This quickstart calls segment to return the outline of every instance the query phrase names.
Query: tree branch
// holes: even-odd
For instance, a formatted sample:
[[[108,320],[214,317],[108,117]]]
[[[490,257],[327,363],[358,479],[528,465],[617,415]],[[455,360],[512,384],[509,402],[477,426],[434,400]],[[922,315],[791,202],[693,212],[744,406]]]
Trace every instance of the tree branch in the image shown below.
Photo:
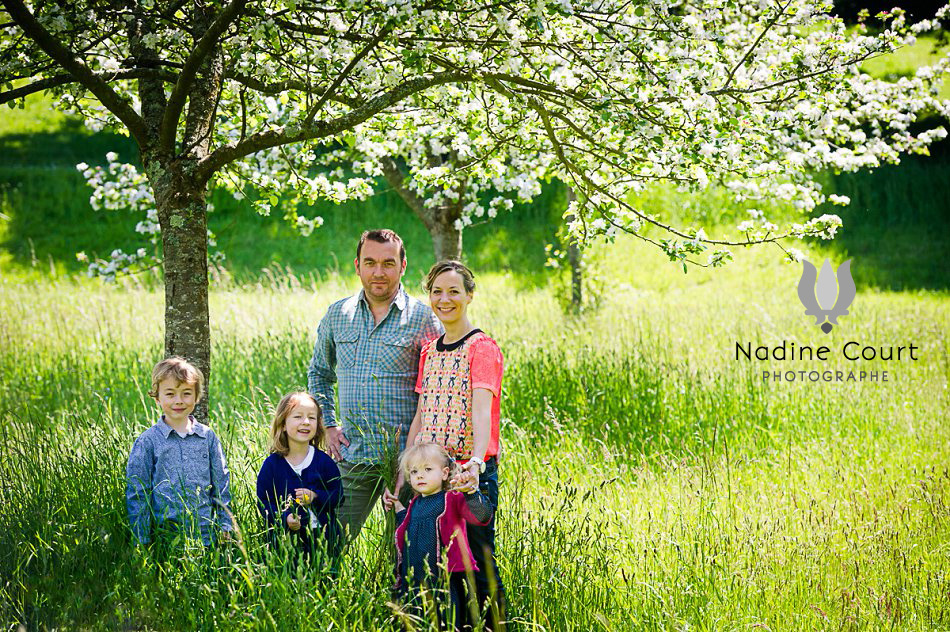
[[[219,38],[230,25],[242,12],[248,0],[233,0],[230,4],[220,13],[200,39],[186,61],[182,69],[177,82],[169,98],[161,124],[159,141],[162,148],[170,152],[174,151],[174,143],[177,132],[178,121],[183,110],[187,96],[201,66],[219,42]]]
[[[290,79],[268,83],[255,77],[231,71],[225,72],[225,79],[232,80],[257,92],[269,95],[276,95],[288,91],[294,90],[304,92],[309,91],[310,87],[305,81]]]
[[[561,163],[567,170],[576,183],[579,177],[589,189],[599,192],[633,214],[641,220],[654,225],[673,235],[689,240],[696,239],[695,235],[691,235],[659,221],[653,217],[633,207],[628,203],[594,182],[578,166],[568,159],[558,138],[550,122],[549,114],[541,104],[535,99],[529,99],[530,106],[538,113],[547,134]],[[731,246],[745,246],[762,243],[774,242],[789,237],[792,233],[788,231],[782,234],[774,236],[768,235],[764,237],[755,239],[748,239],[744,242],[711,239],[707,238],[698,240],[703,243],[714,245]],[[646,237],[635,230],[630,229],[598,209],[598,213],[609,223],[617,228],[660,247],[658,243]],[[689,263],[698,263],[690,259]]]
[[[318,121],[309,125],[292,125],[256,133],[237,143],[230,143],[219,148],[200,162],[197,173],[200,178],[205,181],[219,169],[230,162],[270,147],[331,136],[353,127],[369,119],[395,104],[416,93],[438,85],[475,81],[474,77],[466,73],[445,72],[411,79],[385,93],[370,99],[358,107],[331,121]]]
[[[392,156],[385,156],[379,159],[380,166],[387,181],[416,215],[428,226],[431,220],[423,201],[418,195],[407,187],[404,183],[405,177]]]
[[[402,46],[410,47],[418,42],[439,43],[450,45],[459,45],[457,44],[508,46],[510,41],[503,39],[481,39],[460,37],[452,38],[418,35],[420,36],[401,36],[394,39]],[[352,42],[367,42],[371,40],[370,36],[357,33],[345,33],[341,34],[332,29],[301,24],[279,18],[275,18],[275,23],[287,30],[304,34],[337,38]],[[553,46],[551,43],[533,40],[525,40],[521,42],[521,47],[538,47],[549,48]]]
[[[317,102],[310,110],[305,119],[304,125],[309,126],[318,112],[346,78],[355,66],[387,35],[392,31],[392,26],[387,25],[368,43],[362,48],[358,54],[354,56],[345,68],[339,73],[330,86],[326,89]]]
[[[0,92],[0,105],[39,92],[60,86],[79,82],[78,78],[70,74],[64,74],[36,81],[30,84],[4,92]],[[153,78],[160,78],[171,83],[175,81],[176,75],[172,73],[150,68],[134,68],[107,73],[95,73],[93,74],[103,81],[110,80]]]
[[[127,128],[140,147],[145,147],[150,143],[145,122],[126,100],[119,96],[103,78],[95,73],[84,63],[40,25],[21,0],[2,0],[4,6],[10,16],[23,31],[25,35],[34,41],[56,62],[82,85],[96,96],[100,103],[119,119]]]
[[[765,26],[757,38],[747,50],[743,56],[733,67],[729,72],[724,84],[720,90],[725,91],[729,86],[738,70],[752,54],[755,49],[760,43],[766,34],[773,28],[790,4],[790,1],[783,6],[779,3],[780,10],[776,12],[776,14]]]
[[[721,95],[728,95],[732,96],[737,94],[746,95],[777,88],[785,85],[802,82],[807,79],[834,72],[837,67],[856,65],[878,54],[876,51],[868,51],[868,52],[852,59],[838,64],[830,65],[818,70],[776,81],[772,83],[745,89],[731,88],[721,88],[705,93],[714,97]],[[771,103],[775,100],[767,99],[763,103]]]

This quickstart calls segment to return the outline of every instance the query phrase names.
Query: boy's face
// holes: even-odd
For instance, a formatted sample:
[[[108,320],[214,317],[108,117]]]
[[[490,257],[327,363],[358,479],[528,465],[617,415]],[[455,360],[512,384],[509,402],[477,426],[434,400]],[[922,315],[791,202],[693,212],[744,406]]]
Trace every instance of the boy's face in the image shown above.
[[[427,496],[442,490],[443,482],[449,478],[449,467],[439,467],[437,464],[426,461],[419,461],[409,465],[408,470],[409,478],[412,489],[423,496]]]
[[[157,401],[169,425],[186,425],[189,417],[196,405],[197,385],[193,383],[178,382],[174,377],[168,377],[159,382]]]

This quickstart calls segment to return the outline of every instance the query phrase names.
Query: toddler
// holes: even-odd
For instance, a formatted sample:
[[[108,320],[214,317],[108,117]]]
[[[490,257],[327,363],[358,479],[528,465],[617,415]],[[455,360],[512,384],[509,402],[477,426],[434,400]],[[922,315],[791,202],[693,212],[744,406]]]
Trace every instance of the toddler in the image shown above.
[[[486,497],[477,490],[468,494],[447,490],[454,463],[443,447],[433,443],[420,443],[407,448],[400,457],[399,466],[415,494],[407,508],[397,501],[393,504],[397,510],[395,540],[397,551],[397,593],[404,596],[413,588],[436,589],[443,568],[447,571],[449,578],[449,597],[454,613],[455,628],[462,629],[470,624],[465,572],[478,570],[468,542],[466,523],[485,525],[491,519],[492,509]],[[441,565],[444,556],[446,565]]]
[[[127,512],[133,534],[140,543],[148,544],[157,532],[183,535],[201,540],[207,546],[213,544],[219,532],[226,538],[233,528],[228,507],[230,501],[229,474],[220,441],[210,428],[194,419],[191,414],[202,395],[204,378],[199,369],[180,357],[170,357],[160,362],[154,367],[149,395],[155,399],[162,414],[158,421],[135,439],[128,461],[126,497]]]

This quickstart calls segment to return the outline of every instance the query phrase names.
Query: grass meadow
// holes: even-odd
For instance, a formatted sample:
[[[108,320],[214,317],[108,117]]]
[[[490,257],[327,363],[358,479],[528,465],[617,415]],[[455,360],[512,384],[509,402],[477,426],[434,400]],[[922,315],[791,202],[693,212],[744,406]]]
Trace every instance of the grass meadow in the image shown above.
[[[804,316],[795,291],[801,268],[779,262],[778,249],[749,251],[724,271],[683,274],[640,245],[622,240],[604,254],[605,293],[600,309],[578,317],[563,314],[551,287],[527,288],[510,274],[485,275],[472,305],[473,321],[497,338],[506,356],[499,556],[514,630],[764,629],[928,630],[950,628],[950,461],[948,332],[950,305],[944,292],[860,290],[849,316],[827,337]],[[233,509],[243,535],[240,545],[208,553],[187,550],[165,563],[132,546],[124,515],[124,465],[133,437],[155,419],[155,406],[145,395],[149,370],[162,348],[162,301],[159,289],[129,282],[110,287],[72,276],[38,285],[8,278],[0,281],[0,400],[3,404],[0,438],[0,619],[29,628],[228,629],[398,629],[398,608],[392,604],[382,514],[376,513],[333,583],[297,573],[278,556],[266,554],[254,502],[254,477],[265,455],[269,408],[288,390],[303,387],[316,324],[331,301],[357,288],[355,276],[327,276],[217,288],[212,295],[213,360],[211,424],[222,437],[232,473]],[[784,341],[833,347],[828,362],[737,360],[736,343],[774,346]],[[763,382],[762,369],[888,371],[888,382]],[[874,347],[915,344],[917,361],[844,361],[838,351],[850,339]]]

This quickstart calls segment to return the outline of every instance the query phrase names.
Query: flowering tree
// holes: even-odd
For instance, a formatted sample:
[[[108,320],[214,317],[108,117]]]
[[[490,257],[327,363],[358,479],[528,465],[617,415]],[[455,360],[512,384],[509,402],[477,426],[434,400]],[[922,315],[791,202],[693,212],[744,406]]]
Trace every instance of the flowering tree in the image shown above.
[[[541,181],[548,176],[553,160],[549,154],[525,153],[516,147],[496,144],[475,148],[472,139],[489,137],[480,120],[458,121],[449,113],[434,116],[428,110],[404,107],[383,125],[361,125],[355,131],[352,145],[324,154],[319,162],[329,165],[348,164],[355,171],[369,177],[379,177],[398,194],[429,231],[436,260],[461,258],[463,230],[475,221],[494,218],[499,211],[511,210],[515,201],[528,202],[541,191]],[[463,101],[447,109],[453,98],[449,94],[442,108],[457,113],[479,105]]]
[[[833,215],[780,227],[761,215],[739,228],[739,237],[712,236],[666,223],[660,209],[645,210],[628,204],[628,194],[660,179],[697,189],[723,182],[743,201],[778,196],[809,211],[826,198],[810,176],[823,167],[848,170],[897,160],[901,152],[921,152],[943,129],[911,133],[908,126],[924,109],[948,110],[935,96],[947,60],[893,84],[873,80],[857,70],[862,60],[902,45],[937,22],[907,26],[897,11],[876,36],[847,31],[841,22],[822,13],[831,7],[808,0],[713,0],[690,4],[667,0],[605,0],[575,8],[570,1],[379,0],[357,3],[341,0],[243,0],[196,2],[165,0],[42,2],[0,0],[0,102],[15,103],[32,92],[53,91],[60,107],[80,113],[91,124],[125,130],[138,144],[144,174],[116,167],[152,205],[161,234],[166,286],[165,351],[186,356],[210,373],[207,271],[207,196],[210,185],[228,186],[239,196],[254,186],[259,210],[266,212],[279,201],[299,225],[310,230],[320,220],[295,215],[300,200],[360,198],[373,190],[367,176],[408,165],[413,181],[442,190],[435,205],[465,199],[448,177],[501,184],[511,168],[538,174],[518,162],[531,156],[550,156],[536,166],[571,184],[579,196],[570,209],[572,234],[581,241],[626,230],[658,245],[672,260],[716,266],[729,259],[728,247],[810,235],[832,236],[841,222]],[[311,169],[320,154],[350,146],[378,164],[356,163],[353,175]],[[433,156],[448,156],[458,168],[424,167]],[[660,239],[642,234],[648,224],[666,232]],[[430,138],[427,151],[411,149],[425,134]],[[705,262],[695,257],[712,248]]]

